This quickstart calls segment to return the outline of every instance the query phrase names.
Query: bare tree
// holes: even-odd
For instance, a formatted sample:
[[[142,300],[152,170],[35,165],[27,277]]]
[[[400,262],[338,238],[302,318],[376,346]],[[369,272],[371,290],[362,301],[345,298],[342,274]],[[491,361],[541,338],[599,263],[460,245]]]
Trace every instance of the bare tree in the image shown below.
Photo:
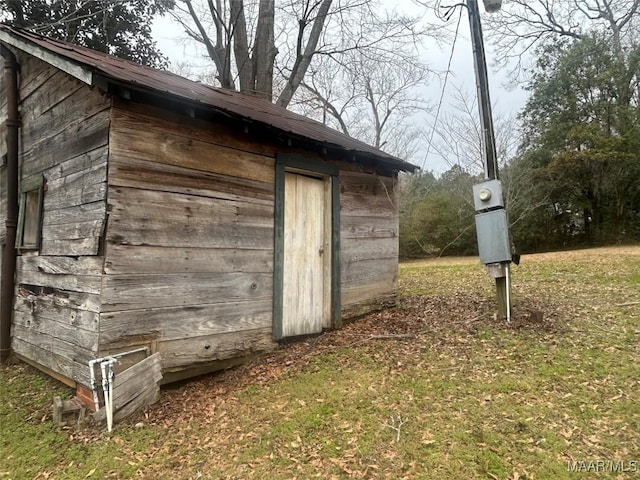
[[[482,178],[484,167],[482,159],[482,139],[475,97],[474,98],[459,87],[455,90],[453,110],[443,116],[436,127],[436,137],[431,149],[443,158],[452,169],[457,168],[477,178]],[[513,167],[512,162],[521,143],[517,119],[512,116],[498,115],[494,120],[497,154],[505,199],[512,214],[510,220],[512,225],[518,222],[530,212],[546,204],[547,197],[539,192],[535,195],[532,189],[537,188],[529,177],[532,170],[521,167],[525,160],[519,159],[517,169]],[[463,197],[473,206],[469,189],[451,191],[451,194]]]
[[[580,39],[593,30],[604,31],[610,33],[615,50],[621,55],[625,44],[634,42],[637,38],[640,9],[640,0],[579,0],[551,2],[547,0],[512,0],[506,3],[499,12],[486,17],[487,27],[485,31],[488,38],[496,45],[498,60],[502,65],[515,62],[516,71],[520,70],[527,55],[540,45],[551,40],[565,39]]]
[[[353,50],[344,56],[344,62],[339,64],[330,57],[320,58],[309,72],[295,105],[308,115],[320,119],[324,123],[339,129],[345,133],[402,158],[410,158],[416,153],[421,137],[421,126],[416,120],[417,115],[428,110],[428,105],[421,95],[430,76],[430,71],[425,65],[416,60],[417,56],[399,46],[396,54],[373,59],[359,50]]]
[[[203,45],[216,70],[216,79],[221,86],[264,97],[285,108],[289,106],[318,58],[330,58],[338,65],[347,65],[348,55],[355,51],[364,52],[371,58],[378,58],[396,48],[388,40],[409,44],[417,41],[426,31],[420,27],[420,18],[386,12],[379,4],[378,0],[252,0],[187,0],[176,0],[175,18],[182,24],[190,38]]]
[[[430,149],[442,158],[452,168],[455,164],[472,175],[481,175],[484,171],[482,140],[482,136],[476,97],[471,95],[458,86],[454,88],[453,100],[450,111],[442,115],[435,127],[435,135]],[[512,116],[498,115],[494,120],[497,155],[499,167],[503,169],[514,154],[520,140],[516,119]]]
[[[245,4],[245,0],[206,0],[208,1],[177,0],[174,16],[182,25],[189,36],[205,47],[208,55],[215,65],[218,83],[225,88],[238,89],[242,92],[251,93],[272,100],[274,63],[278,51],[275,45],[275,0],[258,0],[257,4]],[[277,102],[286,107],[305,74],[311,60],[317,49],[332,0],[306,0],[302,2],[292,2],[289,8],[296,9],[298,28],[296,56],[287,82]]]

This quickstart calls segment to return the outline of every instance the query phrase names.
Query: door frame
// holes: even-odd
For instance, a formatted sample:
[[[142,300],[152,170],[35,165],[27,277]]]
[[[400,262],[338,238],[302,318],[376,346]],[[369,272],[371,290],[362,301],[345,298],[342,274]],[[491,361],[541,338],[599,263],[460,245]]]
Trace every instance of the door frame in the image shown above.
[[[273,318],[273,339],[278,340],[283,339],[283,294],[284,266],[285,180],[285,173],[299,173],[326,179],[330,185],[331,211],[331,226],[329,234],[331,247],[330,274],[331,297],[330,302],[330,320],[331,328],[338,328],[342,326],[341,312],[340,259],[340,201],[339,170],[337,166],[288,154],[277,154],[276,161],[275,196],[274,220],[275,224],[274,251]]]

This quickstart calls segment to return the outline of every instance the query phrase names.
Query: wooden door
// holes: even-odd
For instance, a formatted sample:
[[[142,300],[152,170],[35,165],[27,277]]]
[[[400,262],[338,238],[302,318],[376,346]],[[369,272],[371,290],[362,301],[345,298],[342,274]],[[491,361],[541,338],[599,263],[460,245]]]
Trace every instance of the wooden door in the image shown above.
[[[282,337],[287,337],[319,333],[327,325],[330,308],[330,281],[327,281],[327,267],[330,256],[327,229],[327,194],[325,180],[288,172],[285,175],[283,271]]]

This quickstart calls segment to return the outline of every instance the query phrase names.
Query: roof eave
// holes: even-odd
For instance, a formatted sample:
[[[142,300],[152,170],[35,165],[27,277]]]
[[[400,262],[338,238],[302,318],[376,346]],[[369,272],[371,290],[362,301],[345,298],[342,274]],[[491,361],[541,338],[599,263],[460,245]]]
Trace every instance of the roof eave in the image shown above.
[[[93,70],[82,66],[76,63],[63,58],[60,55],[52,53],[41,47],[21,38],[18,38],[6,31],[0,29],[0,42],[18,49],[35,57],[61,70],[88,85],[93,85]]]
[[[95,75],[94,82],[96,86],[117,95],[117,93],[109,89],[109,84],[114,86],[160,97],[170,96],[180,103],[193,107],[210,111],[245,122],[249,124],[258,125],[269,130],[280,132],[290,138],[306,143],[310,142],[318,145],[325,149],[343,152],[347,155],[370,161],[388,169],[413,173],[420,168],[410,163],[393,157],[378,156],[365,150],[346,149],[342,146],[308,137],[303,137],[295,132],[279,128],[271,124],[242,116],[232,111],[219,107],[197,101],[174,92],[163,90],[154,89],[150,87],[123,81],[100,72]]]

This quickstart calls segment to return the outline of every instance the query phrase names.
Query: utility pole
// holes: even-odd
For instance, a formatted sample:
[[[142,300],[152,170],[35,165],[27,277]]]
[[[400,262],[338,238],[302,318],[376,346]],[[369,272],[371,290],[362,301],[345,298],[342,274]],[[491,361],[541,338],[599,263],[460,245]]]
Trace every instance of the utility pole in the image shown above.
[[[511,320],[510,268],[512,259],[511,246],[507,217],[499,175],[486,62],[480,14],[477,0],[467,0],[466,2],[470,24],[480,119],[482,132],[483,160],[485,171],[485,182],[473,186],[474,203],[476,214],[475,219],[479,253],[481,262],[486,265],[488,274],[495,279],[499,317]],[[484,0],[486,12],[495,12],[501,8],[501,0]]]

